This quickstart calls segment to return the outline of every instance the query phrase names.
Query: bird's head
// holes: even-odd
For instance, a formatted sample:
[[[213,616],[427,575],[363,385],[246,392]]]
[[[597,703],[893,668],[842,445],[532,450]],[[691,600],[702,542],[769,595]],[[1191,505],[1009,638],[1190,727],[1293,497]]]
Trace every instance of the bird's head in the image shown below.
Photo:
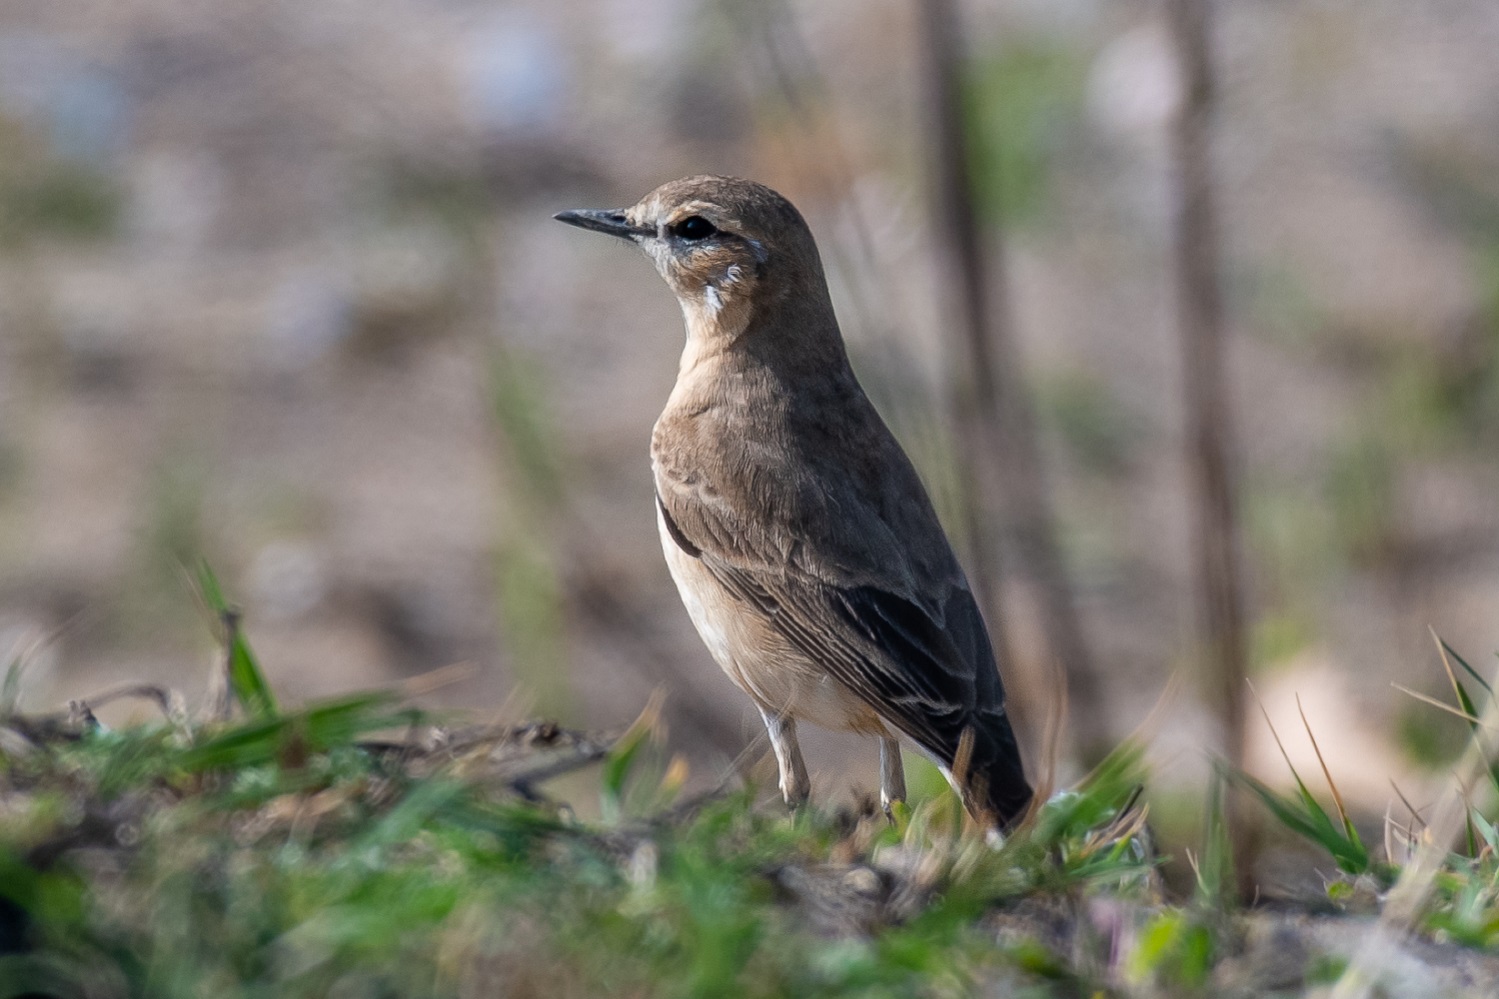
[[[748,327],[752,318],[790,296],[826,301],[825,283],[812,234],[799,213],[788,200],[764,185],[736,178],[700,176],[674,181],[657,188],[632,207],[614,210],[571,210],[556,214],[558,221],[631,240],[645,251],[681,302],[690,330],[734,338]]]

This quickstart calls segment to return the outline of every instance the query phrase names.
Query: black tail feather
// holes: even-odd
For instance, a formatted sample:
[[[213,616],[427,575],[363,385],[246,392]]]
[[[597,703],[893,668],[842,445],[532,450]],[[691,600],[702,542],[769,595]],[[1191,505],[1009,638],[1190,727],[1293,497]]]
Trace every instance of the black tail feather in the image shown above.
[[[1001,714],[984,719],[990,724],[972,727],[972,746],[965,773],[955,773],[964,789],[965,804],[975,817],[991,822],[1001,829],[1008,829],[1027,811],[1035,794],[1025,775],[1017,741],[1007,717]]]

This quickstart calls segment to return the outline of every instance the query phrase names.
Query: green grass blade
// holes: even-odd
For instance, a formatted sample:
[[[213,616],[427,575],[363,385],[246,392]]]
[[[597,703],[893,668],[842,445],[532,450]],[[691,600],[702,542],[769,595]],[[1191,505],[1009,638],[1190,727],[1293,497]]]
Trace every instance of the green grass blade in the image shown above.
[[[1196,901],[1209,909],[1220,910],[1231,904],[1236,898],[1231,841],[1228,832],[1224,801],[1225,777],[1221,766],[1215,767],[1209,787],[1204,828],[1204,839],[1200,862],[1197,869]]]
[[[1466,720],[1470,730],[1476,731],[1478,724],[1479,713],[1475,703],[1467,692],[1465,687],[1455,674],[1451,674],[1450,679],[1460,708],[1466,716]]]
[[[239,612],[228,604],[218,581],[205,559],[199,564],[198,581],[203,598],[224,628],[223,638],[228,658],[228,678],[231,691],[250,716],[260,718],[274,717],[277,712],[275,697],[248,642],[244,637],[239,626]]]
[[[21,655],[15,655],[6,666],[3,681],[0,681],[0,719],[7,718],[16,712],[20,698],[22,675],[24,671],[24,660]]]
[[[1468,813],[1470,823],[1482,837],[1484,842],[1491,851],[1499,852],[1499,829],[1475,809],[1470,808]]]
[[[1477,683],[1482,687],[1486,694],[1493,696],[1492,687],[1473,667],[1444,640],[1439,637],[1438,640],[1442,649],[1453,660]]]
[[[220,585],[208,562],[205,558],[199,562],[197,573],[197,581],[201,595],[210,610],[216,614],[220,614],[227,610],[228,606]]]
[[[1453,660],[1476,682],[1482,687],[1489,699],[1493,698],[1493,688],[1457,653],[1433,629],[1431,633],[1437,643],[1443,666],[1462,712],[1466,715],[1471,739],[1480,739],[1479,722],[1481,712],[1452,667]],[[1494,788],[1499,791],[1499,760],[1492,760],[1486,769]]]
[[[647,729],[640,727],[629,730],[610,750],[602,767],[601,784],[602,806],[605,817],[610,821],[616,821],[622,816],[626,784],[649,734]]]
[[[237,698],[251,716],[260,717],[274,717],[277,712],[276,702],[257,660],[238,625],[238,616],[231,613],[224,616],[229,648],[229,675],[231,688]]]
[[[1368,850],[1355,830],[1336,823],[1297,778],[1299,801],[1283,796],[1249,774],[1231,770],[1225,772],[1252,792],[1284,826],[1327,851],[1342,870],[1355,875],[1367,872],[1371,865]]]
[[[610,749],[604,760],[601,775],[601,808],[607,821],[614,822],[623,817],[627,784],[640,759],[642,750],[648,740],[658,733],[663,694],[659,691],[652,695],[640,715]]]
[[[337,746],[350,744],[361,733],[410,724],[411,712],[384,710],[392,695],[379,692],[356,695],[318,704],[298,713],[250,720],[184,752],[177,763],[188,772],[251,766],[289,759],[298,754],[324,751]]]
[[[1068,837],[1085,835],[1113,817],[1144,781],[1144,746],[1132,741],[1125,741],[1113,750],[1072,792],[1056,795],[1042,806],[1037,816],[1031,836],[1034,843],[1051,846]]]
[[[432,778],[416,783],[398,804],[355,841],[355,849],[392,846],[409,840],[423,829],[434,816],[462,798],[468,793],[468,788],[456,781]]]

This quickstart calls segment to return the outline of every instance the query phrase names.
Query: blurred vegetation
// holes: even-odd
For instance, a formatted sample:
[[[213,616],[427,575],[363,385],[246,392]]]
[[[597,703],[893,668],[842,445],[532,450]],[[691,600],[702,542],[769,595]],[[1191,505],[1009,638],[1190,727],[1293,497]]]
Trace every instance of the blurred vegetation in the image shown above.
[[[1394,499],[1396,467],[1388,440],[1372,427],[1360,427],[1330,455],[1324,470],[1323,495],[1328,505],[1331,523],[1345,558],[1354,563],[1378,564],[1387,560],[1398,544]]]
[[[558,515],[564,503],[563,446],[546,404],[547,373],[515,349],[496,347],[489,369],[493,419],[503,445],[507,471],[505,493],[507,508],[496,553],[501,634],[521,685],[545,714],[567,716],[570,701],[566,615]]]
[[[986,48],[969,71],[965,95],[976,203],[989,222],[1024,223],[1037,221],[1046,206],[1054,158],[1075,138],[1080,122],[1087,62],[1075,47],[1028,38]]]
[[[1432,709],[1430,704],[1410,699],[1403,703],[1397,716],[1397,737],[1408,758],[1420,766],[1429,770],[1444,772],[1456,761],[1469,741],[1469,734],[1462,726],[1454,724],[1451,716]],[[1423,684],[1420,692],[1429,697],[1440,697],[1443,691],[1434,684]]]
[[[1447,441],[1492,446],[1499,440],[1499,194],[1492,157],[1463,143],[1420,142],[1401,135],[1388,140],[1394,169],[1432,218],[1465,241],[1477,305],[1470,321],[1444,337],[1435,350],[1409,349],[1402,358],[1404,371],[1391,390],[1403,410],[1396,415],[1412,417],[1444,434]]]
[[[96,165],[76,162],[56,156],[20,123],[0,116],[0,248],[13,249],[34,238],[43,237],[85,241],[106,239],[116,232],[123,209],[123,194],[115,176]]]
[[[24,452],[16,439],[0,431],[0,502],[22,482],[25,465]]]
[[[1310,644],[1315,636],[1314,627],[1306,611],[1294,609],[1263,612],[1255,622],[1250,638],[1250,661],[1254,668],[1286,662],[1295,654]]]
[[[367,211],[390,222],[408,221],[413,218],[436,220],[457,237],[477,241],[482,235],[495,207],[495,198],[480,171],[397,162],[374,164],[370,170],[375,178],[367,195]]]
[[[1034,390],[1040,421],[1057,435],[1064,446],[1068,457],[1087,473],[1110,477],[1119,476],[1129,469],[1134,450],[1141,444],[1143,432],[1140,422],[1122,403],[1106,381],[1087,372],[1073,370],[1040,379]]]
[[[202,557],[215,555],[214,539],[205,522],[204,505],[209,473],[206,462],[189,448],[178,447],[163,454],[147,479],[147,495],[141,507],[142,519],[128,563],[133,585],[121,589],[119,606],[111,622],[128,642],[136,644],[146,637],[142,630],[159,639],[162,627],[182,629],[187,624],[176,612],[189,567]]]

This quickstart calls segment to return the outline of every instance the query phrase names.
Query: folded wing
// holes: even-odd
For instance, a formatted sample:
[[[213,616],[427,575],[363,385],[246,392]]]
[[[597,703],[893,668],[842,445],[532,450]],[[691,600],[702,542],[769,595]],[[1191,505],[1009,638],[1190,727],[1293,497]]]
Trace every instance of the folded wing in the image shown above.
[[[805,556],[792,539],[773,539],[764,528],[734,522],[731,508],[708,499],[697,489],[672,488],[672,479],[658,475],[658,501],[669,536],[687,555],[700,560],[729,592],[771,623],[789,642],[877,712],[887,722],[944,764],[965,763],[958,777],[969,792],[970,806],[1006,823],[1025,808],[1031,798],[1013,732],[1004,711],[1004,695],[991,646],[974,598],[959,573],[938,593],[923,600],[870,582],[879,575],[862,566],[827,565]]]

